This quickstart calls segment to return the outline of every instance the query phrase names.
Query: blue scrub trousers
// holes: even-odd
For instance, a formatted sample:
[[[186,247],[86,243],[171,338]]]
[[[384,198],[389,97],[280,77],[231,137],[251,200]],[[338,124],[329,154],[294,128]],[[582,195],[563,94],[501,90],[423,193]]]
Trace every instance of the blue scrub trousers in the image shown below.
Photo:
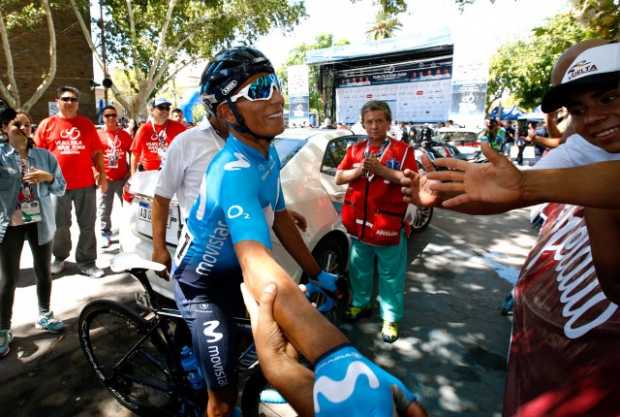
[[[406,272],[407,248],[407,241],[404,231],[401,231],[400,244],[389,246],[373,246],[352,238],[352,244],[349,261],[349,271],[352,293],[352,305],[356,307],[365,307],[371,304],[375,259],[377,259],[379,284],[378,293],[378,298],[380,306],[380,315],[384,321],[393,322],[398,322],[403,318],[404,302],[404,287]]]

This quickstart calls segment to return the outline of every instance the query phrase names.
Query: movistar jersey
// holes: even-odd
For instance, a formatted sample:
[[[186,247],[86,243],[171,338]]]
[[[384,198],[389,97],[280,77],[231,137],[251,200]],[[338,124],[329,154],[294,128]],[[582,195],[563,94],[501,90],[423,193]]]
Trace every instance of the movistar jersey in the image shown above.
[[[213,159],[206,172],[201,185],[199,194],[190,212],[174,257],[173,276],[181,282],[200,288],[207,288],[214,278],[224,279],[231,274],[240,276],[240,266],[234,251],[233,245],[245,240],[255,240],[271,250],[270,230],[274,219],[274,212],[286,209],[280,183],[279,174],[281,165],[274,146],[270,146],[267,158],[256,149],[245,144],[230,134],[224,147]]]

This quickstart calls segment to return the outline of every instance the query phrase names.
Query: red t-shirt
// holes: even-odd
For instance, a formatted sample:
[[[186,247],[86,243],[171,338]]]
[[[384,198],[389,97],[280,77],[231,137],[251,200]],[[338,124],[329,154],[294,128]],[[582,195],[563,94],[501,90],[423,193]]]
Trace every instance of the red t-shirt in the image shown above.
[[[127,159],[127,152],[129,152],[132,142],[131,136],[125,130],[118,128],[112,131],[108,131],[104,129],[98,130],[98,132],[104,152],[104,159],[106,176],[109,180],[114,181],[124,179],[129,170]]]
[[[145,170],[156,170],[160,168],[161,161],[159,153],[164,152],[175,137],[186,129],[184,125],[172,120],[168,120],[162,125],[155,125],[150,121],[143,125],[137,132],[132,145],[131,150],[133,158],[137,158],[138,163],[142,165]]]
[[[52,116],[42,121],[36,131],[34,139],[37,146],[49,150],[57,159],[66,182],[67,190],[84,188],[96,185],[93,173],[93,156],[98,152],[102,151],[101,143],[95,125],[86,117],[79,115],[73,118],[68,119],[58,116]]]
[[[529,254],[515,288],[514,316],[503,411],[503,417],[603,417],[620,416],[620,313],[619,306],[608,299],[601,289],[594,266],[587,227],[583,215],[583,207],[549,203],[545,210],[547,219],[539,235],[537,244]]]

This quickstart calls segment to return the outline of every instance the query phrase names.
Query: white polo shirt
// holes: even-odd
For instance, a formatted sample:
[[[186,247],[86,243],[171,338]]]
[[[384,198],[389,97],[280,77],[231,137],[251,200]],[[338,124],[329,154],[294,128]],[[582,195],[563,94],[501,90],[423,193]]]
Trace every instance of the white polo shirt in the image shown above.
[[[175,194],[181,208],[181,215],[186,218],[198,194],[204,173],[215,154],[223,147],[225,142],[205,118],[199,125],[179,134],[171,144],[167,151],[165,161],[158,177],[158,181],[155,190],[155,194],[170,200]]]
[[[552,150],[535,164],[534,169],[548,169],[567,168],[587,165],[600,162],[620,160],[620,153],[610,153],[597,146],[593,145],[579,134],[573,134],[567,138],[565,143]]]

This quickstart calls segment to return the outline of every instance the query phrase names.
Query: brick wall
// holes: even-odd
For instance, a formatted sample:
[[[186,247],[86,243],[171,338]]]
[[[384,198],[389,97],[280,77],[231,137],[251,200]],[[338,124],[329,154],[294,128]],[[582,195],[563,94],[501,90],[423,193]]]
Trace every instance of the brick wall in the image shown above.
[[[57,69],[56,76],[51,85],[38,102],[34,105],[30,111],[36,123],[48,116],[48,102],[54,101],[56,88],[65,84],[75,86],[81,91],[80,104],[80,112],[94,120],[96,112],[95,94],[91,91],[89,82],[93,79],[93,71],[92,54],[83,36],[74,14],[68,5],[61,11],[57,10],[53,12],[56,31],[57,53]],[[23,104],[41,82],[41,77],[49,69],[49,38],[47,24],[44,20],[39,26],[32,30],[13,31],[9,40],[12,48],[15,70],[15,74]],[[0,55],[0,75],[6,84],[5,55],[3,49]]]

